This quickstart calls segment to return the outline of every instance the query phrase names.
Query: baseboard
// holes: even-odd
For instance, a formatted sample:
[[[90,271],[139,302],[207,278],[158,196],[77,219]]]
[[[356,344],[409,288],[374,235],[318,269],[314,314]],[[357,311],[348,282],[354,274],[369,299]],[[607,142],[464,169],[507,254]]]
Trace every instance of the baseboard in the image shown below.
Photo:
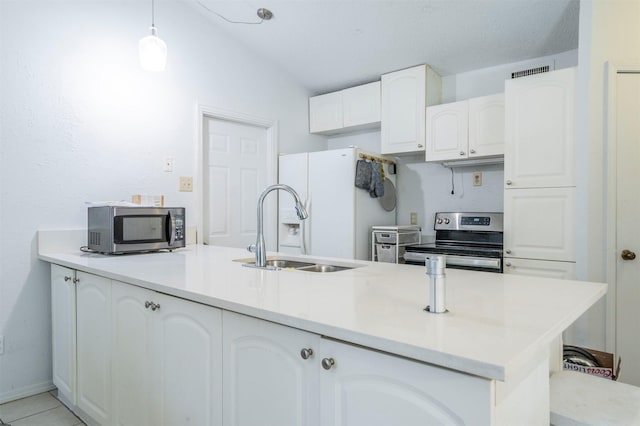
[[[32,385],[17,389],[14,389],[9,392],[4,393],[0,394],[0,404],[16,400],[52,390],[56,388],[51,381],[47,381],[39,384]]]

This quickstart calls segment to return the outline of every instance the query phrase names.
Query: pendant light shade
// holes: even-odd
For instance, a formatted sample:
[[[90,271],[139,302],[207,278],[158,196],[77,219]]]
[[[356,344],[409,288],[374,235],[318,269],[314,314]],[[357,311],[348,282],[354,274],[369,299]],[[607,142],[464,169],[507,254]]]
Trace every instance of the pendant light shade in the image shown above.
[[[152,0],[152,23],[150,29],[150,35],[142,38],[139,42],[139,54],[141,67],[145,70],[155,72],[163,71],[165,69],[167,54],[167,47],[165,42],[157,36],[157,30],[154,24],[154,1]]]

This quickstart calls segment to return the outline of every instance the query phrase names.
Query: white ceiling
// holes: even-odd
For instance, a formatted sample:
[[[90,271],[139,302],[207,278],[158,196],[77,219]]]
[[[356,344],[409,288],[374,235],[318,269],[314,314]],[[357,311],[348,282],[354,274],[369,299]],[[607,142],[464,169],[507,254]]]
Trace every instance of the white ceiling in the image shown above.
[[[578,0],[337,0],[184,0],[210,21],[258,54],[271,60],[315,94],[323,93],[379,79],[380,74],[427,62],[442,76],[564,52],[578,47]],[[274,18],[259,25],[231,24],[217,16],[215,12],[230,20],[259,22],[256,11],[260,6],[273,11]]]

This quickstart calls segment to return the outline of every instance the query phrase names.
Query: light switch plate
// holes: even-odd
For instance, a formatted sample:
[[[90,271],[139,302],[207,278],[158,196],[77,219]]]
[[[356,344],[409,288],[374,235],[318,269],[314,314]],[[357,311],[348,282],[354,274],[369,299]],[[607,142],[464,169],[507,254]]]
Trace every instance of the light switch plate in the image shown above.
[[[165,157],[164,161],[163,170],[166,172],[173,172],[174,162],[174,158],[172,157]]]
[[[417,225],[418,221],[417,212],[410,212],[410,224],[413,225]]]
[[[192,192],[193,190],[193,178],[189,176],[182,176],[180,177],[179,186],[179,191],[182,192]]]

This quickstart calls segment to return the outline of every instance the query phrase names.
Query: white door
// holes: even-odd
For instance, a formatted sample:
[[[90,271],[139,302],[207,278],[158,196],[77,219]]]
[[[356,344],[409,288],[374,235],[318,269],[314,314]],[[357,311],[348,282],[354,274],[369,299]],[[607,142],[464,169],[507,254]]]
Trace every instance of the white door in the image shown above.
[[[136,426],[153,424],[151,420],[154,408],[152,404],[152,355],[150,341],[152,326],[152,311],[144,306],[146,301],[152,301],[153,292],[128,284],[112,281],[112,354],[112,397],[113,423],[118,426]]]
[[[232,247],[243,247],[256,242],[257,218],[257,200],[260,193],[270,184],[268,174],[267,130],[265,128],[231,121],[210,118],[204,120],[204,219],[204,243]],[[264,220],[265,238],[268,250],[275,250],[276,246],[276,194],[271,194],[266,198]]]
[[[619,381],[640,386],[640,328],[638,324],[638,311],[640,307],[640,258],[625,260],[622,255],[623,250],[628,250],[640,257],[640,225],[637,219],[640,215],[640,200],[638,188],[640,177],[640,73],[617,74],[617,89],[616,94],[617,126],[617,231],[616,235],[617,261],[616,269],[617,281],[616,355],[622,358],[622,367]]]
[[[111,344],[110,340],[111,324],[111,280],[106,278],[77,271],[77,405],[94,420],[103,425],[110,424],[111,406]]]
[[[478,425],[491,423],[492,407],[491,394],[492,386],[489,380],[425,364],[367,349],[322,338],[318,362],[333,360],[333,366],[325,365],[330,369],[320,371],[321,425],[327,426],[368,425],[403,425]]]
[[[224,424],[229,426],[246,425],[301,425],[318,424],[318,390],[317,375],[319,370],[318,347],[320,339],[314,334],[237,314],[224,310],[223,378],[224,396]],[[309,352],[303,354],[303,349]]]
[[[426,109],[426,120],[427,124],[425,161],[437,161],[463,159],[467,158],[469,121],[469,101],[463,101],[439,105],[431,106]]]
[[[310,242],[308,246],[308,254],[319,256],[327,256],[354,259],[356,255],[355,246],[355,208],[356,189],[354,185],[356,153],[354,148],[315,152],[309,153],[308,174],[309,208],[308,228],[310,232]]]
[[[152,311],[153,323],[153,335],[151,339],[153,360],[153,385],[149,392],[153,397],[153,425],[163,426],[184,425],[195,425],[210,426],[222,424],[222,315],[220,309],[161,294],[153,293],[153,301],[160,307]]]
[[[57,387],[59,393],[68,403],[76,404],[76,287],[74,282],[75,270],[52,264],[51,269],[52,330],[52,340],[53,382]]]

